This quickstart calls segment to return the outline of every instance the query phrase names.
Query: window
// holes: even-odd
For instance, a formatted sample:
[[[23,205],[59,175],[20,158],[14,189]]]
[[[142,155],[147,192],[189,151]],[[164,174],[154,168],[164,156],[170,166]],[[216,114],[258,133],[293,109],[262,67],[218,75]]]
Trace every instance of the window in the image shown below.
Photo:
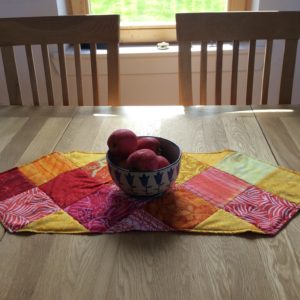
[[[176,41],[175,18],[175,13],[180,12],[220,11],[236,11],[249,10],[251,7],[251,0],[157,0],[147,1],[139,0],[68,0],[69,10],[71,14],[121,14],[121,43],[147,43],[165,41],[171,42]]]

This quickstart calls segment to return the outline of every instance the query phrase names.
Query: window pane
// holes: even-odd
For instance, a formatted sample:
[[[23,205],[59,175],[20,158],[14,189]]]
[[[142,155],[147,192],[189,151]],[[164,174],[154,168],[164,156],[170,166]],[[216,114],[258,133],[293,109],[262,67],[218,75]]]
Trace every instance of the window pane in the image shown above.
[[[121,14],[121,23],[159,23],[157,22],[168,23],[175,23],[175,14],[181,12],[222,11],[227,10],[227,0],[147,0],[90,0],[92,14]]]

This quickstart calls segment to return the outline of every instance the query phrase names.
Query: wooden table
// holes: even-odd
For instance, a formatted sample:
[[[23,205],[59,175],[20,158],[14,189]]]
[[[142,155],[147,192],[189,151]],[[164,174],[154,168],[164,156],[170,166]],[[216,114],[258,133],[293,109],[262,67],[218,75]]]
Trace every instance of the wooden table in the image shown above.
[[[132,233],[93,235],[67,235],[51,234],[14,235],[1,231],[0,252],[0,299],[190,299],[299,299],[300,281],[300,217],[296,216],[276,237],[268,238],[252,234],[232,236],[173,233]],[[180,145],[183,151],[206,152],[229,148],[243,152],[273,164],[278,164],[300,171],[300,107],[282,107],[283,111],[257,107],[219,107],[126,107],[118,109],[89,107],[81,108],[46,108],[0,107],[0,171],[31,161],[54,150],[59,151],[81,150],[88,151],[106,151],[106,140],[110,133],[116,128],[131,128],[139,135],[158,135],[171,139]]]

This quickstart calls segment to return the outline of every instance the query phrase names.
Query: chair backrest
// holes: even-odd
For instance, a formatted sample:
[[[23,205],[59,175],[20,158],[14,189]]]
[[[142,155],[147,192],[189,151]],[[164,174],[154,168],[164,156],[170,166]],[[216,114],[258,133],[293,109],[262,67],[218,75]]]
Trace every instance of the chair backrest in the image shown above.
[[[89,44],[91,65],[93,96],[93,105],[100,105],[97,70],[97,43],[102,43],[106,45],[107,53],[108,97],[108,105],[119,105],[120,101],[119,90],[119,28],[120,20],[119,15],[106,15],[102,16],[66,16],[44,17],[16,18],[10,18],[0,19],[0,45],[9,98],[10,105],[22,105],[22,98],[19,85],[16,61],[14,55],[13,46],[25,46],[28,67],[34,105],[40,105],[40,100],[37,85],[36,75],[32,45],[40,45],[43,62],[48,100],[48,105],[54,105],[53,87],[51,75],[48,44],[57,44],[62,92],[63,105],[69,105],[69,98],[64,44],[68,44],[74,46],[74,55],[76,75],[76,81],[78,101],[78,105],[83,105],[83,90],[81,66],[81,44]]]
[[[201,63],[200,74],[200,104],[204,105],[207,104],[207,45],[212,42],[216,44],[216,70],[215,93],[215,104],[221,104],[223,49],[223,45],[228,42],[232,43],[232,61],[231,84],[231,104],[237,104],[237,92],[239,48],[241,40],[249,43],[246,97],[246,104],[252,104],[253,83],[256,42],[258,40],[266,40],[264,64],[262,80],[261,104],[267,104],[271,64],[273,40],[285,40],[279,99],[279,104],[291,104],[291,99],[296,56],[298,40],[300,36],[300,12],[228,12],[224,13],[182,13],[176,15],[177,37],[179,48],[179,92],[181,105],[192,105],[191,49],[191,42],[200,42],[201,46],[201,52],[200,59]]]

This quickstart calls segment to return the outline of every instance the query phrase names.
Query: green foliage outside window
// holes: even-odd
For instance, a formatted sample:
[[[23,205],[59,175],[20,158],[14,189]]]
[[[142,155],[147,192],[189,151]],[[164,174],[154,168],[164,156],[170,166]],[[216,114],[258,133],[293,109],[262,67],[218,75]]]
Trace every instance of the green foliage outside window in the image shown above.
[[[184,12],[197,12],[206,11],[210,12],[215,11],[222,11],[226,10],[227,4],[227,0],[147,0],[149,1],[141,0],[90,0],[92,14],[121,14],[121,21],[125,23],[137,23],[162,22],[166,23],[171,22],[175,22],[175,13]]]

